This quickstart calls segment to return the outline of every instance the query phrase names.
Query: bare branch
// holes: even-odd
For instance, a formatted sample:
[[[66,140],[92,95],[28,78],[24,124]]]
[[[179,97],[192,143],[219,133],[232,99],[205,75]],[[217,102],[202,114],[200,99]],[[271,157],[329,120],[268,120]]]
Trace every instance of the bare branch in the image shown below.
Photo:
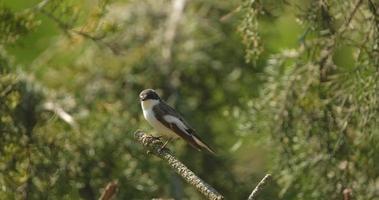
[[[345,23],[345,26],[348,27],[352,20],[358,9],[361,5],[363,1],[364,0],[358,0],[355,5],[352,11],[353,12],[351,12],[349,17]]]
[[[184,8],[186,4],[186,0],[173,0],[170,12],[170,14],[168,17],[166,30],[164,34],[164,45],[162,49],[162,54],[163,58],[164,66],[166,66],[170,65],[172,56],[173,46],[174,41],[177,34],[177,31],[183,14]],[[168,68],[167,68],[163,70],[168,70]]]
[[[109,183],[108,183],[106,187],[102,193],[99,199],[100,200],[110,200],[114,197],[115,197],[116,192],[117,194],[118,185],[117,181],[113,181]]]
[[[352,189],[350,188],[345,188],[343,191],[343,200],[351,200],[352,193]]]
[[[267,182],[270,178],[271,176],[270,174],[266,174],[264,178],[259,182],[252,192],[248,198],[248,200],[252,200],[256,199],[256,198],[261,190],[262,190],[263,187]]]
[[[228,20],[236,14],[241,11],[241,6],[238,6],[238,7],[234,9],[230,12],[220,17],[219,20],[222,22],[226,22]]]
[[[79,128],[78,127],[78,125],[73,117],[63,109],[63,108],[56,104],[50,101],[43,103],[43,108],[54,113],[61,119],[75,129]]]
[[[198,191],[211,200],[220,200],[225,198],[211,186],[198,177],[196,174],[189,169],[182,163],[174,157],[168,148],[160,149],[163,144],[160,140],[156,138],[141,131],[136,131],[134,135],[137,141],[141,143],[148,151],[158,157],[167,162],[172,169],[178,174],[188,183],[195,187]]]

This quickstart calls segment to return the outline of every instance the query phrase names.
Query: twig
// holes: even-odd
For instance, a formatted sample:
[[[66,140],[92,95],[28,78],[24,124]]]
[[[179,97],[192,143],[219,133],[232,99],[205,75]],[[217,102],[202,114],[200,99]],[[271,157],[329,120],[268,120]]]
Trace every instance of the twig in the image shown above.
[[[48,101],[43,104],[43,108],[54,113],[61,119],[72,127],[72,128],[77,129],[78,129],[78,125],[73,117],[63,109],[63,108],[56,104],[50,101]]]
[[[345,23],[345,26],[348,27],[352,20],[358,9],[361,5],[363,1],[364,0],[358,0],[355,5],[352,11],[353,12],[351,12],[349,17]]]
[[[40,5],[43,5],[38,7],[37,6],[37,11],[42,14],[44,15],[56,23],[57,25],[63,32],[68,38],[71,38],[73,33],[74,34],[78,35],[86,39],[88,39],[92,41],[96,44],[100,46],[104,46],[111,50],[113,54],[117,55],[119,54],[119,50],[107,42],[104,41],[105,35],[94,36],[89,33],[79,30],[77,30],[73,29],[72,25],[65,22],[60,19],[54,15],[50,12],[44,9],[43,7],[46,3]]]
[[[264,178],[259,182],[250,195],[249,194],[248,200],[252,200],[256,199],[256,196],[257,198],[259,192],[261,191],[263,187],[267,182],[270,178],[271,176],[270,174],[266,174]]]
[[[352,189],[350,188],[345,188],[343,191],[343,200],[351,200],[352,193]]]
[[[100,200],[111,200],[115,195],[117,193],[118,185],[117,181],[111,181],[113,182],[108,183],[106,187],[102,193],[99,199]]]
[[[134,135],[137,141],[141,143],[144,147],[148,149],[148,151],[158,157],[167,162],[172,169],[178,174],[188,183],[195,187],[198,191],[211,200],[220,200],[225,198],[211,186],[198,177],[196,174],[189,169],[182,163],[176,159],[169,149],[165,148],[161,150],[160,149],[163,144],[160,140],[156,138],[141,131],[136,131]]]
[[[357,12],[363,1],[364,0],[357,0],[352,11],[350,13],[346,21],[340,27],[335,34],[331,36],[329,44],[326,45],[326,48],[321,52],[321,56],[318,63],[319,63],[320,69],[320,82],[324,82],[327,81],[327,73],[326,62],[330,59],[337,44],[337,41],[342,37],[346,30],[348,30],[349,26]]]
[[[241,11],[241,6],[238,6],[238,7],[234,9],[228,13],[224,15],[219,18],[219,21],[224,22],[230,19],[232,16]]]

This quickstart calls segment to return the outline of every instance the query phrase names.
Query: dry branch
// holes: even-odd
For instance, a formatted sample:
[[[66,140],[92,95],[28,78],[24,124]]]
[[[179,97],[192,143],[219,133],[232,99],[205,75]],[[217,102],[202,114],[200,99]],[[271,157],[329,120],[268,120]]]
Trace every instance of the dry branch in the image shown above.
[[[108,183],[101,195],[99,199],[100,200],[110,200],[114,198],[116,193],[117,193],[118,185],[117,181],[113,181],[109,183]]]
[[[177,33],[177,30],[180,22],[183,15],[184,8],[186,4],[186,0],[176,0],[172,1],[172,7],[170,11],[170,15],[168,16],[167,27],[166,31],[164,35],[164,42],[165,42],[162,50],[163,54],[163,57],[166,63],[170,63],[171,62],[172,52],[172,46]]]
[[[185,180],[185,181],[193,186],[201,193],[206,197],[211,200],[220,200],[225,198],[211,186],[198,177],[196,174],[189,169],[182,163],[173,156],[169,149],[165,148],[161,150],[160,149],[163,144],[160,140],[152,136],[138,130],[134,135],[138,142],[140,142],[144,147],[148,149],[149,152],[160,158],[168,163],[171,168]]]
[[[271,176],[270,174],[266,174],[264,178],[259,182],[250,195],[249,194],[248,200],[252,200],[256,199],[256,198],[258,194],[262,189],[263,187],[267,182],[270,178]]]

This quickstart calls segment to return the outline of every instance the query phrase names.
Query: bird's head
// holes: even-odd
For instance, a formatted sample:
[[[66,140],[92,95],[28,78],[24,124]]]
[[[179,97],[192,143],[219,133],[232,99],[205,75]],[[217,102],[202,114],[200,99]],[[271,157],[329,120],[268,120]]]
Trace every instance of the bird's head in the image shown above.
[[[160,98],[158,94],[152,89],[146,89],[142,91],[139,95],[140,100],[141,102],[149,100],[160,100]]]

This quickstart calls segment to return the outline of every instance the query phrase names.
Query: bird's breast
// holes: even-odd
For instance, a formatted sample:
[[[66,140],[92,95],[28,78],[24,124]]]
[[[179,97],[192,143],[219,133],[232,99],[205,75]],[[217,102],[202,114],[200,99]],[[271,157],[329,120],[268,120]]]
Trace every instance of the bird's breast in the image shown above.
[[[178,137],[173,131],[165,126],[156,118],[154,113],[151,108],[151,110],[143,110],[144,117],[148,122],[159,134],[160,135],[168,137]]]

